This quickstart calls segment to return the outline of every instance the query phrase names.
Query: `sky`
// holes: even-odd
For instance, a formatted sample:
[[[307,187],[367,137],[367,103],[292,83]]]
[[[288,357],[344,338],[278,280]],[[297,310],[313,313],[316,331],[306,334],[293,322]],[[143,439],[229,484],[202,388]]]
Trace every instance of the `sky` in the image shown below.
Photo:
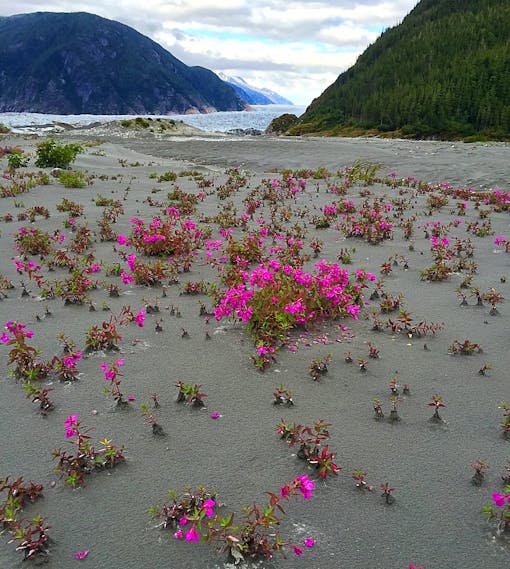
[[[399,23],[418,2],[414,0],[319,0],[315,1],[271,0],[56,0],[0,0],[0,16],[39,11],[70,12],[85,11],[124,23],[159,43],[187,65],[199,65],[228,75],[241,77],[250,84],[271,89],[299,105],[306,105],[321,94],[340,74],[352,65],[367,46],[375,41],[382,31]]]

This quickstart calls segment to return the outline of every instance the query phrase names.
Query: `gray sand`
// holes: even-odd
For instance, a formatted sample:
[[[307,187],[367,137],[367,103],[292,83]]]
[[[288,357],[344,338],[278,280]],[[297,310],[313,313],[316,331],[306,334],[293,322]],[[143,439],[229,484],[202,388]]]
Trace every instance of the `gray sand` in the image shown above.
[[[226,512],[263,499],[265,491],[275,491],[298,474],[314,474],[279,438],[274,427],[281,418],[309,425],[320,417],[331,423],[330,449],[337,452],[340,476],[319,482],[311,500],[290,502],[281,525],[282,536],[299,545],[309,536],[317,542],[301,559],[293,554],[255,565],[260,568],[355,569],[406,569],[412,563],[428,569],[503,569],[509,566],[508,538],[499,537],[479,512],[502,487],[501,479],[510,451],[501,434],[499,402],[509,398],[508,301],[499,305],[500,316],[489,316],[489,307],[460,306],[455,292],[463,277],[455,274],[442,284],[420,281],[419,271],[430,264],[430,242],[417,230],[414,252],[397,228],[394,240],[375,246],[348,239],[332,228],[319,231],[309,224],[306,242],[318,236],[325,244],[320,257],[334,262],[341,247],[356,247],[350,271],[362,266],[380,276],[379,266],[395,253],[408,258],[409,270],[397,266],[385,279],[385,290],[404,295],[404,304],[417,320],[446,323],[436,337],[417,338],[372,331],[366,319],[341,321],[354,337],[343,336],[337,322],[313,330],[295,353],[282,348],[273,367],[261,375],[248,360],[254,349],[241,324],[212,320],[207,326],[199,315],[199,300],[210,306],[210,298],[179,295],[186,280],[214,279],[214,272],[201,261],[204,252],[162,299],[161,290],[127,285],[101,271],[97,278],[120,283],[121,298],[109,298],[101,288],[91,294],[98,309],[105,301],[114,313],[127,304],[135,310],[159,296],[164,332],[154,333],[155,315],[148,315],[144,329],[132,325],[122,330],[123,386],[137,398],[127,411],[112,411],[99,365],[117,356],[96,354],[79,363],[80,379],[71,385],[56,383],[52,395],[57,408],[43,419],[7,371],[7,347],[1,346],[2,375],[0,405],[0,477],[21,475],[45,485],[44,499],[26,509],[27,516],[40,512],[49,519],[53,541],[48,568],[66,569],[78,564],[95,569],[195,569],[225,567],[225,560],[206,545],[178,542],[146,515],[149,506],[163,501],[168,489],[201,484],[217,489]],[[80,155],[73,167],[97,175],[91,187],[67,190],[57,180],[18,196],[25,208],[43,204],[52,212],[49,219],[35,221],[35,226],[48,231],[61,228],[65,215],[54,208],[65,196],[85,206],[84,218],[92,230],[101,211],[91,200],[98,194],[122,200],[126,211],[114,229],[127,234],[132,215],[148,218],[159,211],[144,199],[164,200],[173,183],[157,183],[149,174],[190,168],[193,163],[214,179],[214,188],[225,182],[224,166],[239,166],[253,173],[249,185],[253,188],[274,169],[325,166],[334,171],[358,159],[382,163],[381,176],[395,171],[398,178],[410,175],[427,182],[448,182],[455,186],[509,189],[509,145],[360,139],[180,138],[119,139],[110,135],[107,142]],[[35,284],[18,275],[9,259],[16,254],[12,234],[27,222],[0,223],[0,249],[5,257],[0,273],[17,285],[0,304],[0,322],[12,319],[27,323],[35,333],[31,344],[40,347],[45,358],[62,353],[55,337],[60,331],[83,347],[86,328],[109,318],[105,311],[89,312],[86,306],[64,306],[59,299],[41,303]],[[81,489],[66,488],[53,472],[52,449],[72,447],[64,437],[64,420],[76,412],[84,424],[95,427],[94,438],[106,437],[126,446],[127,463],[108,473],[92,474]],[[475,237],[465,232],[466,223],[479,218],[471,202],[462,225],[450,234],[472,238],[478,270],[472,282],[483,291],[492,286],[509,298],[510,257],[493,246],[494,236]],[[374,422],[371,400],[378,396],[388,412],[389,379],[395,375],[412,390],[400,405],[401,423]],[[208,409],[198,410],[175,404],[177,380],[203,384]],[[160,396],[159,421],[169,436],[155,439],[139,413],[139,402],[148,402],[153,391]],[[309,180],[296,205],[321,208],[336,198]],[[424,216],[424,196],[418,196],[412,212],[419,216],[416,225],[428,221],[449,222],[455,218],[455,200],[431,217]],[[485,353],[468,357],[448,355],[448,346],[457,338],[480,342]],[[380,349],[381,358],[370,361],[367,374],[344,362],[345,351],[367,359],[369,340]],[[332,353],[329,373],[316,383],[307,374],[311,359]],[[272,392],[280,383],[292,391],[296,406],[283,410],[272,405]],[[446,403],[443,425],[430,424],[427,403],[438,392]],[[26,567],[12,545],[0,544],[0,568]],[[491,465],[481,488],[471,485],[471,464],[482,457]],[[364,494],[356,489],[350,475],[358,468],[365,470],[375,492]],[[94,243],[95,257],[109,264],[121,261],[109,243]],[[510,236],[508,213],[490,213],[494,234]],[[211,192],[198,210],[213,216],[224,204]],[[395,504],[384,505],[378,486],[388,480],[395,489]],[[11,198],[0,199],[0,215],[19,213]],[[37,140],[10,137],[0,143],[32,148]],[[176,183],[185,191],[198,191],[193,181],[180,177]],[[19,281],[23,278],[32,296],[21,299]],[[484,362],[494,366],[486,378],[477,374]],[[89,556],[78,563],[73,552],[89,548]],[[53,316],[36,321],[47,303]],[[391,191],[378,185],[369,188],[376,196]],[[183,318],[170,315],[169,306],[178,305]],[[233,198],[241,213],[244,190]],[[316,339],[328,332],[329,346]],[[209,415],[217,410],[223,416],[214,422]],[[350,191],[358,202],[360,185]],[[189,333],[189,339],[180,338],[183,326]],[[207,328],[213,340],[204,340]],[[66,276],[58,270],[52,278]]]

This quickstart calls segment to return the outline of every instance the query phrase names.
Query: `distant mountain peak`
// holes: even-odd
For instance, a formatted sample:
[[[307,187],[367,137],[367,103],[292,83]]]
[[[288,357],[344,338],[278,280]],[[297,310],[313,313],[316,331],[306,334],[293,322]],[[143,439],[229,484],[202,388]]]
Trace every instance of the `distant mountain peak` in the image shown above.
[[[294,105],[291,101],[283,97],[277,93],[267,88],[262,88],[251,85],[243,78],[239,76],[229,76],[219,71],[218,75],[221,79],[233,87],[241,98],[248,104],[252,104],[267,105],[271,104]]]

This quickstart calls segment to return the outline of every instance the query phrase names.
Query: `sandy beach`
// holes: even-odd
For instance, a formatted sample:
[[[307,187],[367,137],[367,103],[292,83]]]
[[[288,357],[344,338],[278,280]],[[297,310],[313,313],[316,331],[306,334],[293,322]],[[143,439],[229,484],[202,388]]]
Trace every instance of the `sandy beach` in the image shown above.
[[[102,323],[128,305],[135,313],[157,303],[159,312],[147,314],[143,328],[133,323],[120,328],[119,353],[92,352],[78,362],[78,380],[64,383],[50,376],[39,383],[50,387],[55,408],[43,417],[9,371],[7,343],[1,343],[0,479],[21,477],[44,485],[43,498],[26,506],[22,516],[46,515],[52,540],[47,568],[65,569],[80,565],[96,569],[206,569],[230,567],[224,554],[216,554],[213,547],[177,540],[146,513],[150,505],[162,505],[169,489],[202,485],[216,490],[224,512],[237,512],[254,501],[265,504],[265,492],[275,492],[299,474],[317,475],[279,436],[275,427],[281,419],[309,426],[320,418],[331,424],[329,445],[341,472],[318,481],[310,500],[289,500],[279,530],[284,538],[306,550],[301,558],[288,548],[287,556],[245,564],[263,569],[406,569],[411,563],[426,569],[504,569],[510,565],[510,544],[480,512],[495,492],[503,492],[502,480],[510,453],[509,442],[502,436],[500,403],[510,398],[508,375],[510,256],[493,242],[500,234],[510,239],[508,209],[447,195],[450,189],[510,192],[510,148],[509,144],[359,139],[240,137],[194,133],[156,137],[146,132],[132,136],[91,130],[58,134],[57,141],[85,145],[72,166],[90,178],[85,188],[66,188],[57,178],[12,197],[0,198],[1,275],[15,285],[0,302],[0,322],[16,320],[34,332],[29,344],[40,349],[44,361],[63,354],[56,336],[63,334],[85,352],[86,329]],[[211,313],[214,299],[206,295],[184,294],[187,282],[219,282],[217,270],[207,262],[206,246],[198,248],[190,268],[162,286],[127,284],[107,270],[117,263],[127,272],[126,256],[134,248],[100,240],[98,223],[105,208],[96,205],[98,196],[120,202],[123,211],[111,226],[116,234],[130,235],[133,216],[149,222],[169,205],[167,194],[177,189],[200,197],[189,219],[203,229],[210,228],[210,240],[222,240],[217,215],[229,211],[241,218],[247,196],[275,180],[282,186],[282,171],[323,168],[332,174],[324,179],[303,176],[301,191],[280,200],[290,215],[281,221],[283,232],[301,228],[306,272],[322,259],[348,269],[352,279],[360,267],[384,280],[384,290],[418,321],[445,325],[436,334],[414,335],[373,330],[372,310],[385,322],[400,312],[380,313],[380,299],[371,298],[375,285],[369,282],[358,319],[345,318],[294,331],[263,374],[250,361],[255,348],[242,323],[200,315],[201,302]],[[61,298],[42,299],[36,281],[16,272],[15,234],[23,227],[66,234],[63,243],[52,242],[52,248],[68,251],[74,235],[64,224],[69,214],[56,208],[66,198],[84,207],[76,222],[92,231],[91,252],[100,269],[90,277],[99,283],[89,294],[92,305],[65,305]],[[125,447],[126,462],[114,469],[90,474],[82,487],[70,488],[54,471],[53,449],[73,449],[63,423],[75,413],[96,442],[105,437]],[[324,230],[312,221],[334,202],[353,201],[358,212],[364,199],[392,205],[386,214],[393,226],[392,237],[375,245],[343,233],[341,213]],[[432,264],[431,236],[435,222],[445,228],[439,239],[471,241],[476,271],[454,271],[442,282],[427,282],[419,274]],[[106,383],[100,365],[122,357],[122,389],[135,399],[119,411],[103,389]],[[357,161],[379,165],[377,183],[353,182],[342,196],[330,191],[331,186],[342,186],[348,174],[336,174]],[[202,385],[206,407],[198,409],[176,402],[178,381]],[[260,229],[262,219],[270,219],[271,203],[261,200],[253,216],[232,232],[236,241]],[[32,155],[28,166],[18,172],[37,172],[34,157],[38,137],[3,135],[0,146],[18,146]],[[0,539],[0,567],[12,569],[28,566],[4,534]],[[155,437],[140,411],[140,403],[150,404],[155,392],[161,406],[154,411],[167,437]],[[493,316],[489,302],[477,305],[475,288],[484,293],[494,287],[504,298]],[[398,422],[388,422],[391,378],[399,381]],[[332,354],[328,372],[315,381],[309,375],[310,361]],[[482,346],[483,353],[451,355],[449,346],[467,339]],[[50,271],[38,255],[30,256],[46,279],[63,279],[70,274],[64,267]],[[232,168],[238,168],[246,182],[225,198],[222,194]],[[436,393],[445,401],[441,422],[431,424],[428,404]],[[279,384],[292,392],[293,407],[274,406],[273,393]],[[481,487],[472,484],[473,464],[481,458],[490,465]],[[35,206],[46,206],[50,217],[18,221],[18,213]],[[351,474],[362,469],[374,492],[358,490]],[[380,484],[387,482],[394,488],[394,503],[387,505],[381,497]],[[429,213],[429,194],[446,195],[448,203]],[[374,421],[373,399],[382,401],[386,420]],[[457,290],[468,276],[472,277],[463,307]],[[344,266],[338,258],[341,249],[351,249],[352,263]],[[262,245],[266,261],[275,242],[268,237]],[[415,234],[406,240],[402,224],[409,219]],[[487,235],[477,235],[474,224],[488,221]],[[315,259],[309,243],[322,240],[322,249]],[[11,184],[4,156],[2,189]],[[119,297],[109,297],[107,286],[118,284]],[[175,181],[157,181],[169,171],[177,174]],[[379,350],[379,358],[369,358],[369,342]],[[421,193],[417,180],[437,189]],[[79,562],[72,557],[83,549],[90,553]],[[367,360],[367,372],[359,371],[359,358]],[[383,263],[390,263],[390,274],[380,274]],[[484,376],[478,372],[486,363],[492,367]],[[309,537],[316,541],[310,549],[302,545]],[[344,352],[352,352],[353,363],[346,363]],[[409,384],[410,395],[402,394],[402,385]]]

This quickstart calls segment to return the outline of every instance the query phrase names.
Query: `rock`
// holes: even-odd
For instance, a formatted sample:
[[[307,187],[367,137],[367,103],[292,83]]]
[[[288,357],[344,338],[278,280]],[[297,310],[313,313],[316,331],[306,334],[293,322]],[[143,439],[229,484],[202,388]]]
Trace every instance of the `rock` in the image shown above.
[[[294,114],[286,113],[273,119],[265,131],[265,134],[274,135],[278,136],[286,133],[288,129],[298,122],[298,117]]]
[[[226,134],[232,135],[247,136],[258,136],[262,135],[262,131],[257,129],[251,128],[244,129],[239,128],[228,130]]]

